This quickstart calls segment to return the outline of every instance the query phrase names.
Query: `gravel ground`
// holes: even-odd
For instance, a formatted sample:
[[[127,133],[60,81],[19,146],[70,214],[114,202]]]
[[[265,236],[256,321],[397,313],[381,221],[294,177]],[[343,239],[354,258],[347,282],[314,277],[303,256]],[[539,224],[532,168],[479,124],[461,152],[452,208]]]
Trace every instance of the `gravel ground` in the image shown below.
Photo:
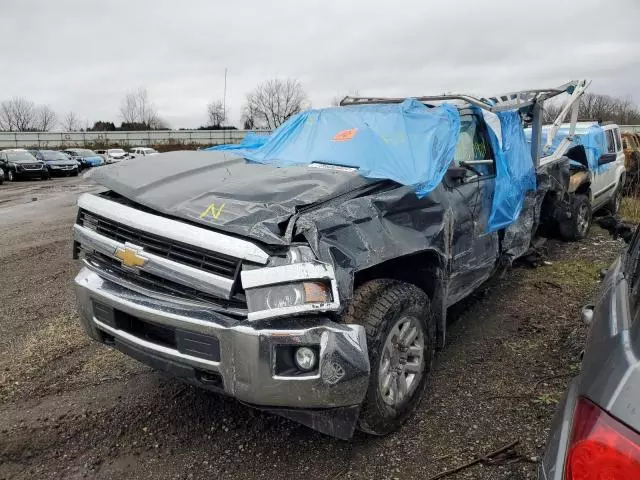
[[[579,321],[579,307],[594,296],[600,269],[610,264],[624,246],[595,227],[587,241],[570,244],[547,242],[549,265],[535,269],[517,266],[452,310],[447,348],[439,354],[427,394],[418,411],[400,431],[381,439],[358,434],[349,442],[335,440],[279,417],[253,410],[230,399],[194,389],[157,373],[115,351],[88,341],[78,326],[71,279],[79,268],[71,258],[71,227],[75,218],[75,201],[79,193],[96,188],[81,177],[0,185],[0,368],[0,478],[36,479],[40,478],[157,479],[219,478],[252,479],[260,478],[425,479],[518,439],[514,456],[490,466],[477,465],[446,478],[515,479],[535,478],[535,462],[543,450],[554,409],[570,377],[577,373],[585,331]]]

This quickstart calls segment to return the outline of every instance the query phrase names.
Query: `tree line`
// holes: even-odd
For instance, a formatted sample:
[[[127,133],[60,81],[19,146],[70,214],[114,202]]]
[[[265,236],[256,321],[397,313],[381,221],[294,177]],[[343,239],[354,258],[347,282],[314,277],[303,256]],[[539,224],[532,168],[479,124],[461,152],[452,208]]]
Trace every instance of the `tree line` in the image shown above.
[[[611,122],[621,125],[640,125],[640,108],[628,97],[615,97],[607,95],[590,93],[584,93],[580,99],[578,109],[578,121],[584,121]],[[545,122],[553,122],[565,105],[550,103],[545,105],[544,118]]]
[[[23,97],[16,97],[0,102],[0,131],[21,132],[37,131],[44,132],[50,131],[59,126],[64,131],[82,131],[139,130],[153,130],[168,129],[168,125],[161,118],[155,105],[151,102],[146,88],[140,88],[125,95],[120,107],[119,115],[122,120],[118,128],[113,121],[95,121],[92,128],[87,125],[83,127],[80,119],[75,112],[69,111],[60,118],[49,105],[38,105],[34,102]]]
[[[101,120],[83,127],[79,118],[75,112],[70,111],[60,117],[47,105],[38,105],[22,96],[0,102],[0,131],[50,131],[58,126],[64,131],[164,130],[169,128],[167,122],[162,119],[156,106],[151,100],[146,88],[139,88],[126,94],[122,101],[119,109],[120,125],[112,121]],[[274,78],[260,83],[246,95],[241,118],[243,129],[275,129],[292,116],[311,107],[307,94],[299,80]],[[579,121],[610,121],[623,125],[640,124],[640,109],[629,97],[614,97],[606,95],[589,93],[582,96],[579,105]],[[198,128],[203,129],[232,129],[237,127],[224,124],[229,116],[225,103],[221,98],[209,103],[206,107],[207,124]],[[545,121],[549,122],[554,120],[562,108],[562,104],[548,102],[545,106]],[[337,106],[342,97],[336,96],[331,103]],[[357,96],[357,90],[348,94]]]

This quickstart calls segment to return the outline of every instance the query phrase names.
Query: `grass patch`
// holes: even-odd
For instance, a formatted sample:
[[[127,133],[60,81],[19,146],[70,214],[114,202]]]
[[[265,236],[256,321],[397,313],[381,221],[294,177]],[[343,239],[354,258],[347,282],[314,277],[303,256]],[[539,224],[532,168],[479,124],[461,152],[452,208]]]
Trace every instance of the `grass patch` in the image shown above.
[[[45,323],[37,330],[9,347],[8,351],[0,353],[0,400],[5,400],[11,397],[20,389],[22,384],[31,382],[36,378],[46,375],[50,364],[56,360],[70,354],[76,350],[87,345],[90,341],[74,317],[60,316]]]
[[[623,222],[631,223],[640,224],[640,198],[636,197],[629,196],[623,198],[620,209],[619,214]]]
[[[531,272],[530,280],[534,283],[539,282],[545,282],[565,288],[576,289],[582,291],[588,291],[596,286],[600,277],[600,271],[609,265],[605,262],[595,262],[579,259],[574,259],[563,261],[557,261],[550,265],[537,268]]]
[[[147,367],[116,350],[104,347],[100,347],[83,364],[82,368],[78,375],[83,378],[105,380],[120,379],[133,373],[144,371]]]

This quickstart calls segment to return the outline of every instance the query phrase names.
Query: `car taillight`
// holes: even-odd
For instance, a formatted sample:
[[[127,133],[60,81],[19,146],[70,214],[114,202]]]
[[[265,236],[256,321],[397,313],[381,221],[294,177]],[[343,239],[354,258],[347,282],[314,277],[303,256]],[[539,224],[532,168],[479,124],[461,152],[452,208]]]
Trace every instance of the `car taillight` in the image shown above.
[[[640,479],[640,435],[605,412],[587,399],[580,397],[578,401],[574,416],[568,453],[566,461],[565,480],[587,480]]]

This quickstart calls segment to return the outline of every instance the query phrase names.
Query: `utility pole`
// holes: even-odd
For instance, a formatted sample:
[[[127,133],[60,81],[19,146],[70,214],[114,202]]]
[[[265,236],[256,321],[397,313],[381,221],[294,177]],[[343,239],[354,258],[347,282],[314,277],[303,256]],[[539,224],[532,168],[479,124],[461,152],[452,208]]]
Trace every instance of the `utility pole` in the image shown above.
[[[223,117],[225,121],[226,119],[226,98],[227,78],[227,69],[225,66],[224,79],[224,84],[223,103]]]

